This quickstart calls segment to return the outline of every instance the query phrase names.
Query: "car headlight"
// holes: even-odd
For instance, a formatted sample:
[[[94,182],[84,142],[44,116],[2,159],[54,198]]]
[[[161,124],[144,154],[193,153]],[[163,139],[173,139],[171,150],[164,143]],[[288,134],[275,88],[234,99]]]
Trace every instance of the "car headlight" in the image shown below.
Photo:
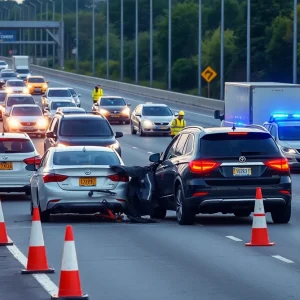
[[[12,93],[13,92],[12,88],[7,88],[6,91],[8,93]]]
[[[12,118],[7,122],[9,122],[9,126],[12,128],[19,128],[20,124],[19,120],[15,119],[16,118]]]
[[[42,129],[46,128],[47,124],[47,123],[46,119],[42,119],[38,120],[37,124],[39,128],[44,128]]]
[[[104,115],[108,114],[109,112],[108,111],[104,109],[100,109],[100,111],[99,112]]]
[[[130,109],[127,107],[123,109],[121,113],[125,115],[129,115],[130,113]]]
[[[76,104],[75,103],[75,101],[72,97],[72,103]]]
[[[153,125],[154,124],[150,121],[148,120],[144,120],[146,121],[143,121],[143,125],[147,127],[149,127]]]
[[[296,153],[295,149],[283,147],[281,148],[284,153],[291,154],[296,154],[297,152]]]
[[[68,146],[62,143],[59,143],[58,142],[57,147],[66,147]]]
[[[29,90],[31,87],[32,89],[32,85],[28,85]]]
[[[115,150],[119,148],[120,147],[119,143],[115,143],[111,145],[106,146],[108,147]]]
[[[48,86],[49,85],[45,84],[44,83],[43,88],[47,89],[45,88],[48,88]]]
[[[28,88],[24,88],[23,93],[29,93],[29,89]]]

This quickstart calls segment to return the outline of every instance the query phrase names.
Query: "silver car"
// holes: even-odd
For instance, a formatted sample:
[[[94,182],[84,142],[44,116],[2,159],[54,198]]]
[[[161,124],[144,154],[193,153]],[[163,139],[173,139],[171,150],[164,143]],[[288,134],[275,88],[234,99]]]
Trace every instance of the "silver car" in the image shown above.
[[[46,222],[50,220],[50,214],[63,214],[67,213],[90,214],[101,212],[108,206],[114,213],[123,212],[127,201],[126,196],[127,185],[130,178],[115,174],[109,166],[112,165],[125,165],[116,151],[106,147],[88,146],[70,146],[60,148],[52,147],[44,154],[39,167],[31,179],[31,190],[32,196],[31,209],[35,206],[39,206],[41,213],[41,221]]]
[[[50,118],[51,120],[56,113],[58,108],[63,107],[77,107],[76,104],[75,104],[69,100],[53,100],[45,107],[45,111],[48,116],[49,120]]]
[[[27,76],[28,78],[31,74],[31,72],[28,67],[17,67],[15,71],[18,75],[17,74],[18,78],[19,78],[23,80],[27,79]]]
[[[29,91],[24,81],[19,79],[15,80],[7,80],[4,86],[5,91],[8,93],[21,93],[28,94],[29,92]]]
[[[56,114],[62,115],[71,114],[86,114],[86,112],[83,108],[75,107],[60,107],[58,108],[57,109]],[[1,93],[0,95],[1,97]]]
[[[29,136],[25,133],[5,133],[0,135],[0,192],[24,192],[29,196],[31,191],[30,186],[30,179],[35,170],[35,164],[40,164],[40,156]]]
[[[137,131],[141,137],[142,136],[153,134],[158,135],[156,134],[163,135],[170,135],[170,126],[172,121],[176,116],[167,105],[163,104],[144,103],[146,104],[141,104],[136,107],[132,113],[130,122],[131,124],[131,133],[136,135]]]
[[[6,132],[25,132],[43,137],[45,136],[46,129],[48,128],[48,118],[45,118],[43,113],[39,106],[35,104],[31,104],[23,105],[25,104],[13,105],[7,118],[4,118],[3,122],[3,126]]]
[[[6,62],[2,60],[0,62],[0,68],[1,70],[9,68],[8,67],[8,66],[7,62]]]
[[[44,111],[46,107],[53,101],[64,100],[68,100],[74,103],[75,105],[75,101],[73,98],[71,93],[68,88],[48,88],[45,94],[41,97],[42,104],[42,108]]]
[[[81,94],[77,94],[77,92],[72,88],[68,88],[71,93],[74,100],[75,100],[75,104],[79,107],[81,107],[81,102],[80,100]]]

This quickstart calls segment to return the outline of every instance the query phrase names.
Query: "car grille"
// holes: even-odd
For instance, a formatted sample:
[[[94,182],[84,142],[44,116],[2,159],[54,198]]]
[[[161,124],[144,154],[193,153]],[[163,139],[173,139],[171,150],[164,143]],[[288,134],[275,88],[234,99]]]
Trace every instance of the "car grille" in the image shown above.
[[[36,122],[21,122],[21,125],[24,126],[32,126],[36,125]]]
[[[120,111],[111,111],[108,113],[113,114],[120,114],[122,112]]]
[[[165,126],[169,124],[170,123],[164,122],[166,123],[162,122],[156,122],[153,124],[158,125],[165,125]]]

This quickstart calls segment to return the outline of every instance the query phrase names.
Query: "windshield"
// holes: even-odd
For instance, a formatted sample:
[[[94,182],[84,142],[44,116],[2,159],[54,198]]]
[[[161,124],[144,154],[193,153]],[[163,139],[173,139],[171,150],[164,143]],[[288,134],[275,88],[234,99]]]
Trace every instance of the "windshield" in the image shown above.
[[[227,133],[210,134],[206,135],[201,139],[200,148],[200,153],[206,156],[214,156],[218,157],[223,156],[227,157],[228,156],[255,155],[278,155],[279,150],[275,143],[270,134],[266,133],[250,133],[250,132],[245,135],[230,135]]]
[[[114,165],[120,165],[120,161],[116,154],[112,152],[96,151],[85,151],[87,152],[79,151],[65,151],[61,152],[54,152],[53,163],[55,165],[68,165],[72,166],[85,165],[107,165],[105,166]]]
[[[57,110],[57,108],[62,107],[75,107],[77,106],[73,103],[68,101],[62,102],[55,102],[57,101],[51,103],[51,109],[49,110]]]
[[[13,116],[41,116],[43,115],[41,109],[38,107],[14,107],[12,113]]]
[[[142,111],[143,116],[172,116],[173,114],[171,110],[167,107],[153,106],[154,107],[148,106],[147,107],[143,107],[143,113]]]
[[[125,106],[126,104],[123,98],[104,98],[102,99],[101,100],[100,105],[103,106]]]
[[[60,134],[63,136],[68,136],[89,137],[108,137],[113,136],[113,133],[107,121],[103,119],[79,119],[75,120],[63,120],[61,124]]]
[[[6,62],[2,61],[0,61],[0,65],[6,65]]]
[[[17,77],[17,74],[13,72],[4,72],[3,74],[2,72],[2,77],[8,77],[6,78],[11,77]]]
[[[48,97],[71,97],[71,94],[69,90],[49,90],[48,93]]]
[[[20,74],[26,74],[30,73],[29,69],[17,69],[16,72]]]
[[[14,87],[24,87],[25,85],[26,84],[22,81],[8,81],[7,84],[7,86]]]
[[[43,78],[29,78],[28,81],[30,83],[44,83],[45,81],[45,79]]]
[[[34,98],[32,97],[23,97],[19,96],[21,97],[9,97],[9,99],[7,101],[7,105],[8,107],[12,107],[13,105],[22,104],[35,104]]]
[[[279,140],[286,141],[291,141],[295,140],[296,141],[300,140],[300,126],[279,126],[278,129],[278,134]]]
[[[0,153],[27,153],[34,152],[34,147],[31,141],[26,139],[21,139],[1,138],[0,141]]]
[[[5,99],[7,94],[5,93],[0,93],[0,102],[2,102],[3,103]]]

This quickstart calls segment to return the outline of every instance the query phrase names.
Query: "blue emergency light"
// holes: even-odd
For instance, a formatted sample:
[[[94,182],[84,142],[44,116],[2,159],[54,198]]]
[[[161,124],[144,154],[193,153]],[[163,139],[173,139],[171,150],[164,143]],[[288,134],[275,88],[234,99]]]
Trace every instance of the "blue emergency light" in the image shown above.
[[[271,115],[270,118],[269,122],[284,121],[300,121],[300,113],[275,113]]]

